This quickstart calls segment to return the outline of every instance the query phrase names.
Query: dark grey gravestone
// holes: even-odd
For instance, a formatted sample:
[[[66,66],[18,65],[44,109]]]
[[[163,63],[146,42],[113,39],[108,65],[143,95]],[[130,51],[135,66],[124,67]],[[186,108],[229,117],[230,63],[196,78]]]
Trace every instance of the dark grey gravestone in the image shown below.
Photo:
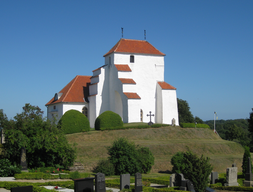
[[[11,192],[33,192],[33,186],[24,186],[20,187],[17,187],[11,188]]]
[[[135,176],[135,192],[141,192],[142,190],[142,174],[140,173],[136,173]]]
[[[27,170],[27,166],[26,155],[26,150],[23,146],[21,149],[21,153],[20,160],[21,170]]]
[[[214,184],[217,182],[218,178],[218,172],[211,172],[211,182],[209,183]]]
[[[183,190],[183,191],[186,191],[187,190],[187,180],[183,178],[183,179],[181,179],[181,182],[180,183],[182,183],[180,184],[179,190]],[[182,173],[181,176],[182,176]],[[182,178],[182,177],[181,178]]]
[[[130,189],[130,174],[124,174],[120,175],[120,190],[125,189]]]
[[[176,174],[176,179],[175,186],[182,186],[181,182],[183,181],[181,180],[185,180],[184,177],[184,175],[180,173],[181,174]]]
[[[217,192],[213,189],[208,187],[205,189],[205,192]]]
[[[102,173],[97,173],[95,176],[95,192],[106,192],[105,177],[106,176]]]
[[[93,182],[94,178],[85,178],[83,179],[76,179],[72,180],[74,181],[74,192],[92,192],[94,191]]]
[[[251,163],[251,159],[252,158],[248,157],[247,170],[246,168],[245,180],[250,181],[252,180]]]
[[[191,181],[187,179],[186,186],[187,184],[187,191],[194,192],[195,192],[194,186],[192,182]]]

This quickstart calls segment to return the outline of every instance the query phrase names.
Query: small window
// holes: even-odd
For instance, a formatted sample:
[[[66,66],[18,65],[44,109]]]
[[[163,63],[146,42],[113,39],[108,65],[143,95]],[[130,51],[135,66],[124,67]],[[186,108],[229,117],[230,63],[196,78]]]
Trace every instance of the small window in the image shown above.
[[[130,63],[134,63],[134,56],[132,54],[130,57]]]
[[[54,106],[53,108],[55,111],[56,107],[56,106]]]
[[[143,122],[143,112],[141,108],[140,113],[140,121]]]
[[[83,107],[82,112],[88,119],[88,111],[87,107]]]

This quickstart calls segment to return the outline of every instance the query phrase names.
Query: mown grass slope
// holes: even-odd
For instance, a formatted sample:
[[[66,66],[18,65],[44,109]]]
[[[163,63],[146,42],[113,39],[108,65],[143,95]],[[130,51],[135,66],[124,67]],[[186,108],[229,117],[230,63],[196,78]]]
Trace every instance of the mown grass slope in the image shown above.
[[[229,141],[223,140],[210,129],[198,128],[188,128],[172,127],[167,127],[159,128],[137,129],[101,131],[93,131],[66,135],[69,143],[77,143],[77,149],[78,155],[76,161],[83,163],[85,167],[85,171],[91,171],[94,166],[96,166],[97,162],[102,159],[106,159],[108,157],[107,152],[107,147],[111,145],[114,140],[121,137],[124,137],[138,145],[142,146],[149,147],[155,157],[155,164],[150,172],[163,172],[170,171],[172,168],[170,161],[171,157],[176,153],[180,151],[191,151],[199,155],[203,155],[209,157],[214,168],[214,171],[225,172],[227,167],[231,167],[232,163],[236,163],[240,172],[241,169],[242,159],[244,151],[243,147],[237,143]]]

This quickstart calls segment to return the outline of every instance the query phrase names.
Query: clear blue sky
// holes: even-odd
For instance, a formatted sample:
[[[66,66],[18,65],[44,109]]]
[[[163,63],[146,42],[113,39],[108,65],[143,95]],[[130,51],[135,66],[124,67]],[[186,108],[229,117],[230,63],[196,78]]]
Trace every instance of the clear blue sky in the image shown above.
[[[22,107],[27,103],[38,106],[46,113],[45,104],[70,81],[77,75],[92,75],[92,71],[104,64],[103,55],[113,47],[121,37],[121,27],[124,27],[124,38],[144,40],[144,29],[147,33],[147,40],[159,50],[165,54],[165,81],[177,88],[177,97],[187,101],[194,116],[198,116],[204,120],[211,120],[215,110],[217,112],[219,119],[227,119],[248,118],[253,104],[252,74],[253,70],[253,0],[173,0],[140,0],[136,1],[130,0],[98,0],[94,1],[78,0],[0,0],[0,7],[0,94],[0,109],[4,110],[9,119],[22,111]]]

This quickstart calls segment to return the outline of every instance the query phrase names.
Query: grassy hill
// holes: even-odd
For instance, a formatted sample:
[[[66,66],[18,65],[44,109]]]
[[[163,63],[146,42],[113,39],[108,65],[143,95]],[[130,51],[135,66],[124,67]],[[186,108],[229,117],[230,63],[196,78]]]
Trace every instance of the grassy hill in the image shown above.
[[[88,132],[71,134],[67,135],[68,143],[77,143],[77,150],[78,154],[76,162],[84,163],[85,171],[89,171],[96,165],[99,160],[108,158],[106,147],[111,145],[114,140],[121,137],[125,137],[137,145],[149,147],[155,157],[155,164],[150,172],[163,172],[170,171],[172,168],[170,161],[171,157],[176,153],[180,151],[184,152],[189,150],[199,155],[209,156],[214,169],[214,171],[225,172],[227,167],[231,167],[232,163],[237,163],[237,166],[240,172],[244,150],[242,146],[234,142],[223,140],[210,129],[196,128],[189,128],[185,129],[177,127],[165,127],[163,128],[133,129],[121,130],[99,131],[92,131]]]

